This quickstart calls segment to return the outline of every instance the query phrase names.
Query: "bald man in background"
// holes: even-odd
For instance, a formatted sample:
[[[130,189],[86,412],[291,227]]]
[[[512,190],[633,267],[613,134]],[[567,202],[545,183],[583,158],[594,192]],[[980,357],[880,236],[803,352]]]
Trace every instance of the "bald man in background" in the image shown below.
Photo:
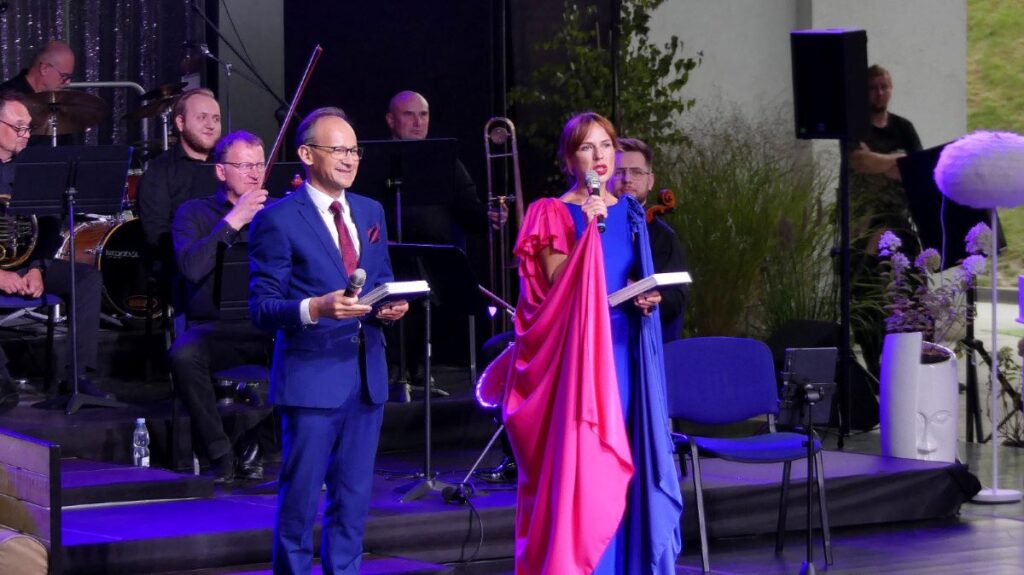
[[[38,93],[63,90],[72,80],[76,62],[75,54],[68,44],[59,40],[51,40],[36,53],[29,67],[21,70],[19,74],[0,85],[0,91],[12,90],[28,97]],[[31,137],[28,146],[45,145],[52,145],[52,137],[47,135],[36,135]],[[57,141],[58,145],[68,145],[76,143],[76,137],[70,134],[58,136]],[[33,125],[39,125],[45,122],[46,118],[33,118]]]

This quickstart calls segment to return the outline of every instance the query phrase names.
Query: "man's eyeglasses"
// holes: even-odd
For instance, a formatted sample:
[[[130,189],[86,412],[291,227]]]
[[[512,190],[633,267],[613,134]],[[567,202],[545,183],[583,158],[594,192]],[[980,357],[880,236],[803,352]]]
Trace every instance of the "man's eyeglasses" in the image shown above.
[[[332,146],[326,146],[309,143],[305,146],[327,152],[332,158],[341,159],[347,157],[351,159],[359,160],[363,158],[364,154],[365,148],[357,146],[358,147]]]
[[[640,168],[619,168],[614,171],[614,176],[618,178],[623,178],[627,173],[632,178],[637,179],[651,174],[651,171]]]
[[[23,126],[19,126],[2,120],[0,120],[0,124],[1,123],[8,126],[15,132],[18,137],[23,137],[29,134],[35,127],[31,124]]]
[[[59,76],[62,84],[70,83],[73,77],[73,73],[67,72],[69,73],[61,72],[55,65],[51,63],[47,62],[47,65],[55,70]]]
[[[262,162],[257,163],[247,162],[219,162],[222,164],[231,166],[243,173],[250,173],[255,170],[258,171],[263,171],[267,165]]]

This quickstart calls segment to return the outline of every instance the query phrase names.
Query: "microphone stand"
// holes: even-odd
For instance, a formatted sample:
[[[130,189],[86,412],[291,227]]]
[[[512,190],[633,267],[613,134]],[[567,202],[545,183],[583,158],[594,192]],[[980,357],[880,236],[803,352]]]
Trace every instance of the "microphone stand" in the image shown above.
[[[213,61],[223,68],[225,76],[225,82],[221,92],[223,95],[225,103],[227,133],[232,132],[232,119],[230,93],[230,85],[233,65],[229,62],[223,60],[212,54],[206,44],[201,44],[200,49],[203,56]]]
[[[194,1],[190,0],[189,5],[204,21],[208,28],[212,30],[219,40],[230,49],[255,78],[255,80],[239,72],[237,73],[259,85],[285,109],[289,109],[289,104],[282,99],[270,86],[260,74],[253,64],[246,59],[232,44],[224,35],[213,21],[208,18],[204,12]]]

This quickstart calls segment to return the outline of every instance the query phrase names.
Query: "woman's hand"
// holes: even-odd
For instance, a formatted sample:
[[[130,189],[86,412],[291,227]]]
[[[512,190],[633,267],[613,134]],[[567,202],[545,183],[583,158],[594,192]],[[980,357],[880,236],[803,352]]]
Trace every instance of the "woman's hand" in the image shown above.
[[[634,300],[634,304],[641,309],[645,316],[649,316],[653,310],[661,301],[661,295],[657,290],[653,290],[644,293],[638,296]]]
[[[606,218],[608,211],[607,206],[603,199],[599,196],[592,196],[588,195],[588,196],[581,206],[583,212],[586,218],[588,225],[596,216],[602,216]]]

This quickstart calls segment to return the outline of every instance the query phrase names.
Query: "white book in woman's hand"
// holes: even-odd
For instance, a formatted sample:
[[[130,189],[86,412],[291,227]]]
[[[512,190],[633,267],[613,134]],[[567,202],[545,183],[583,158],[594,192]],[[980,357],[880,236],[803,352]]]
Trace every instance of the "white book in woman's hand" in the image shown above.
[[[661,286],[665,286],[691,283],[691,278],[688,272],[667,272],[653,274],[635,282],[631,283],[609,295],[609,303],[613,307],[630,300],[639,295]]]

